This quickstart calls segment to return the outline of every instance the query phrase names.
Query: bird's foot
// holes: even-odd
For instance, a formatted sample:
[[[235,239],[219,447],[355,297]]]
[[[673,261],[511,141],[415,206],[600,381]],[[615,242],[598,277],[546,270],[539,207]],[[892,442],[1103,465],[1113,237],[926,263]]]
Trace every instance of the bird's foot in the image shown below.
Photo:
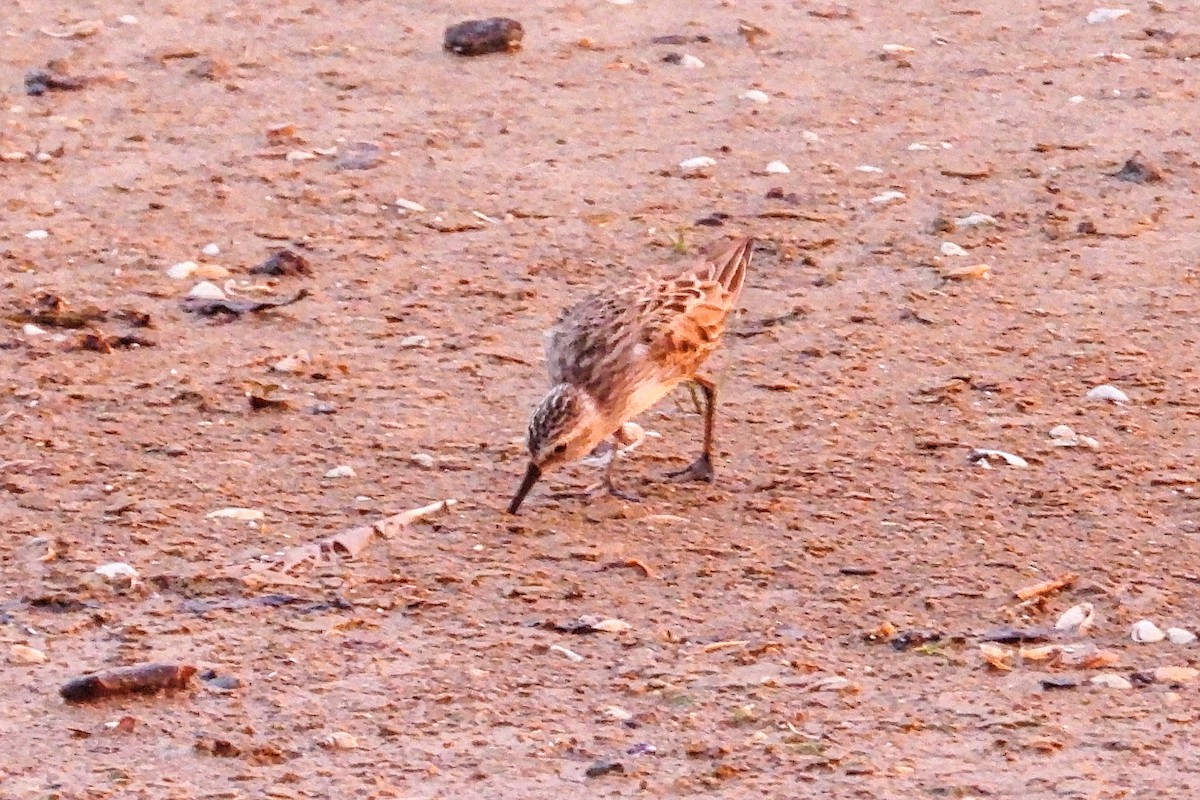
[[[683,469],[666,473],[668,478],[679,481],[694,481],[710,483],[714,483],[715,475],[710,458],[706,452],[700,455],[692,464]]]
[[[629,502],[637,503],[641,502],[642,498],[634,494],[623,490],[608,482],[602,482],[589,487],[585,494],[588,500],[593,500],[604,497],[611,496]]]

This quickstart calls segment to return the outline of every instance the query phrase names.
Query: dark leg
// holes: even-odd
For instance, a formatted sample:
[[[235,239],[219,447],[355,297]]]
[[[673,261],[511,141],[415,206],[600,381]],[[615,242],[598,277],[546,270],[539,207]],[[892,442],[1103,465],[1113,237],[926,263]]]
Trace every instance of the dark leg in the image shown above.
[[[624,491],[616,487],[613,480],[614,470],[620,449],[620,445],[619,441],[614,441],[610,456],[605,469],[604,479],[602,485],[604,493],[631,502],[640,502],[640,498]]]
[[[688,467],[682,470],[668,473],[668,477],[680,480],[692,480],[712,483],[715,477],[712,462],[714,438],[716,400],[717,395],[715,384],[707,378],[696,376],[691,381],[700,388],[705,398],[705,413],[703,450],[700,456]]]

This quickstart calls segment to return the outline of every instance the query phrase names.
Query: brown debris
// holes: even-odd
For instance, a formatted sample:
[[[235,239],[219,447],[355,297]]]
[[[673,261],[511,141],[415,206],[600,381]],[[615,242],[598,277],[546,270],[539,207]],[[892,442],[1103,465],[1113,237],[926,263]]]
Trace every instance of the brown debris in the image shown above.
[[[47,292],[37,295],[32,301],[21,305],[13,312],[7,315],[10,320],[21,323],[31,323],[46,327],[77,329],[86,327],[93,323],[104,320],[108,312],[95,306],[86,306],[77,310],[70,309],[69,304],[63,297]]]
[[[164,690],[184,689],[196,671],[196,667],[190,665],[164,664],[159,663],[117,668],[89,674],[70,680],[60,688],[60,695],[68,702],[76,703],[87,702],[129,694],[155,694]]]
[[[83,89],[89,84],[90,80],[84,77],[69,76],[51,68],[32,70],[25,75],[24,82],[26,95],[39,96],[51,91],[77,91]]]
[[[250,274],[262,274],[276,276],[308,276],[313,274],[311,266],[307,259],[303,256],[290,249],[282,249],[273,254],[261,264],[249,270]]]
[[[1059,577],[1021,588],[1015,591],[1015,595],[1019,600],[1026,601],[1058,592],[1073,585],[1078,578],[1076,573],[1065,573]]]
[[[1121,169],[1110,175],[1118,180],[1140,184],[1158,182],[1163,180],[1163,174],[1158,168],[1147,160],[1141,152],[1137,151],[1127,159]]]
[[[234,318],[243,314],[270,310],[292,304],[310,295],[308,289],[301,289],[293,297],[269,300],[210,299],[190,297],[183,300],[182,307],[186,311],[203,316],[227,315]]]

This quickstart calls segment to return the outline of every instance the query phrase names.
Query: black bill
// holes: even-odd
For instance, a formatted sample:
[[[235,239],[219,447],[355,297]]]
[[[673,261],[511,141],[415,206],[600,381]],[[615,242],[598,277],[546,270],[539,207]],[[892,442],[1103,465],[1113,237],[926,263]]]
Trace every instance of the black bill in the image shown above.
[[[522,481],[516,493],[508,507],[508,513],[512,514],[516,514],[523,501],[533,486],[541,476],[541,471],[534,463],[530,463]]]

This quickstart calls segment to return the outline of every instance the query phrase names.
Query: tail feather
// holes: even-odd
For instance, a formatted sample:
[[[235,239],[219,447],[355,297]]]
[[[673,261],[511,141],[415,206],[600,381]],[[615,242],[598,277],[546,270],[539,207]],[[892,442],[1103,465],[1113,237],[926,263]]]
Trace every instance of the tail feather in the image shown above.
[[[740,294],[753,253],[755,242],[754,238],[744,238],[735,241],[727,248],[711,259],[714,269],[714,278],[736,299]]]

